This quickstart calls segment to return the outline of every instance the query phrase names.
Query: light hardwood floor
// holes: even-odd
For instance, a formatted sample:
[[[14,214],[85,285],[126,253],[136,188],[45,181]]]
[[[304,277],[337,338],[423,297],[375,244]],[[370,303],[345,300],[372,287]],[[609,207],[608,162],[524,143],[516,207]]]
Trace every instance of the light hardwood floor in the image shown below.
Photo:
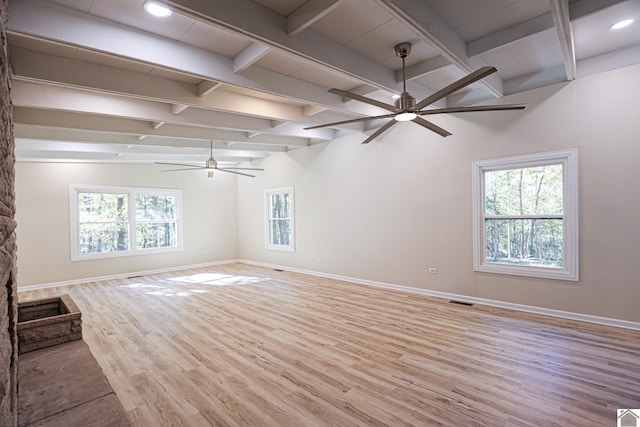
[[[640,408],[640,332],[582,323],[480,306],[465,307],[434,298],[240,264],[230,265],[118,280],[91,283],[64,288],[19,293],[20,301],[68,292],[83,312],[84,337],[135,426],[428,426],[555,426],[616,425],[616,408]]]

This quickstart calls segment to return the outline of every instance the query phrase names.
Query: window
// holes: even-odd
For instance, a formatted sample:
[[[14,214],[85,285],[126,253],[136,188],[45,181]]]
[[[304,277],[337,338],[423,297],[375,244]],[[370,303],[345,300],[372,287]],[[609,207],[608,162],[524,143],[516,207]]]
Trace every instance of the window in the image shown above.
[[[71,260],[77,260],[146,254],[156,252],[181,250],[181,190],[153,189],[122,187],[95,187],[72,185],[70,191],[71,233]]]
[[[577,150],[560,151],[473,162],[474,270],[477,271],[578,281],[578,199],[577,176]]]
[[[271,249],[294,251],[294,196],[293,187],[285,187],[283,188],[269,189],[265,191],[266,225],[266,248]]]

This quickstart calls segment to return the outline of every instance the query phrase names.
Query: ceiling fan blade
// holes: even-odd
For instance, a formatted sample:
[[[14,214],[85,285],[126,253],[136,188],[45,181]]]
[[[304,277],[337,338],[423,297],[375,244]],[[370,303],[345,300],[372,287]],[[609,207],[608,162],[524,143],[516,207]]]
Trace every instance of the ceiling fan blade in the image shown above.
[[[196,168],[202,168],[202,166],[200,165],[183,164],[171,163],[159,162],[155,162],[155,164],[162,165],[178,166]]]
[[[481,68],[458,80],[444,88],[438,91],[416,104],[411,110],[414,111],[420,110],[425,107],[459,90],[497,71],[495,67],[486,66]]]
[[[262,168],[253,168],[235,167],[224,167],[220,168],[219,166],[218,170],[230,170],[228,169],[235,170],[249,170],[264,171],[264,169]]]
[[[334,88],[328,90],[328,92],[345,97],[360,101],[361,102],[370,104],[378,107],[395,113],[401,111],[394,106],[389,104],[388,104],[369,98],[356,94],[338,89]]]
[[[312,126],[310,127],[306,127],[303,129],[307,130],[325,127],[345,124],[378,119],[394,117],[396,114],[388,114],[386,115],[372,116],[342,121],[325,124]]]
[[[250,177],[254,178],[256,176],[248,174],[234,171],[225,169],[216,169],[223,172],[224,172],[236,174]]]
[[[488,111],[518,110],[526,109],[526,105],[522,104],[503,104],[505,105],[485,106],[479,106],[457,107],[427,110],[417,112],[417,114],[422,115],[429,115],[447,113],[477,112]]]
[[[390,120],[382,126],[372,134],[364,141],[363,140],[362,144],[367,144],[376,138],[384,132],[398,122],[394,120]]]
[[[443,137],[445,137],[451,135],[451,133],[436,125],[420,117],[415,117],[412,121],[438,134]]]
[[[182,171],[188,171],[193,170],[208,169],[205,167],[191,167],[189,168],[184,168],[167,170],[163,170],[160,172],[165,172]]]

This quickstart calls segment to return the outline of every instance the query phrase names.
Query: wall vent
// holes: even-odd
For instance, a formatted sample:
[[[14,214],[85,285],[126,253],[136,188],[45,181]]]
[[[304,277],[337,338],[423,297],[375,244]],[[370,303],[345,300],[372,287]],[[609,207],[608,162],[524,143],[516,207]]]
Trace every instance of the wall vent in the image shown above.
[[[449,303],[461,305],[467,306],[471,306],[470,307],[474,305],[473,303],[465,302],[464,301],[450,300]]]

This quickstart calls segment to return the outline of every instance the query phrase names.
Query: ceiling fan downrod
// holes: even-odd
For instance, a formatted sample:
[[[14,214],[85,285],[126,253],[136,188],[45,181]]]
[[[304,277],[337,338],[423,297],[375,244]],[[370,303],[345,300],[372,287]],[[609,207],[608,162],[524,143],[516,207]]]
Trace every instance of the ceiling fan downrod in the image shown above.
[[[395,102],[395,107],[403,111],[395,117],[395,120],[400,121],[409,121],[414,119],[416,115],[409,111],[416,105],[416,99],[408,93],[406,87],[405,64],[405,59],[409,54],[411,50],[411,43],[407,42],[397,44],[394,48],[396,55],[402,59],[402,69],[403,91],[399,98]]]

